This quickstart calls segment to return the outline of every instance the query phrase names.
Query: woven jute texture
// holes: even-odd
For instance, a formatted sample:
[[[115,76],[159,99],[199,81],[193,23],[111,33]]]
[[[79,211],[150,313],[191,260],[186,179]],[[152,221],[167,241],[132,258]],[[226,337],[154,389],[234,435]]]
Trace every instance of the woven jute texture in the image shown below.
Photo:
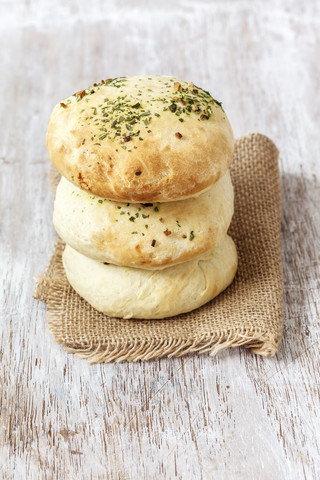
[[[237,140],[231,172],[235,190],[235,214],[229,231],[236,244],[239,256],[239,268],[234,281],[230,287],[211,302],[193,312],[162,320],[126,320],[109,317],[96,311],[72,289],[65,276],[61,258],[64,247],[63,241],[58,240],[46,271],[37,281],[34,297],[46,303],[48,324],[56,342],[61,343],[67,350],[91,362],[131,361],[144,360],[166,356],[181,356],[191,352],[208,352],[212,355],[227,347],[245,346],[258,354],[271,357],[277,350],[282,335],[282,271],[280,241],[280,226],[281,204],[277,148],[268,138],[260,134],[251,134]],[[58,176],[53,175],[53,185],[57,184]]]

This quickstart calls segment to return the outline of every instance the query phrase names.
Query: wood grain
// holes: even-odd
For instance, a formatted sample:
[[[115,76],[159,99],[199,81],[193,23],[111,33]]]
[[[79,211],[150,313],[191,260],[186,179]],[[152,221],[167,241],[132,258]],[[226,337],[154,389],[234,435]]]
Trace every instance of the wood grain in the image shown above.
[[[1,75],[0,214],[1,263],[0,383],[0,478],[9,479],[204,479],[318,479],[320,470],[319,345],[319,273],[320,186],[318,129],[320,68],[319,56],[320,2],[228,0],[224,2],[204,0],[196,2],[188,0],[153,2],[147,0],[106,2],[17,0],[0,4]],[[177,75],[209,89],[224,105],[237,136],[258,130],[272,138],[280,150],[283,203],[284,318],[285,330],[280,350],[274,359],[260,358],[242,349],[225,351],[214,358],[199,355],[134,364],[90,365],[68,354],[53,342],[46,329],[44,304],[32,300],[34,277],[43,271],[55,240],[52,224],[52,200],[47,179],[49,166],[45,145],[46,124],[53,105],[59,100],[93,82],[109,76],[149,72]]]

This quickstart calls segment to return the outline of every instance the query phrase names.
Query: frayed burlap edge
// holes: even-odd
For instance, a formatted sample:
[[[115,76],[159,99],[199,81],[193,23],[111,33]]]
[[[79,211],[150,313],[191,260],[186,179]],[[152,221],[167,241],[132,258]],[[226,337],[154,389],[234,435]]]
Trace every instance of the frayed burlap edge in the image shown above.
[[[190,353],[204,353],[209,352],[209,356],[214,356],[219,352],[227,348],[233,348],[242,346],[246,348],[250,348],[254,353],[264,356],[271,357],[276,353],[279,341],[273,337],[268,337],[266,333],[253,331],[249,336],[247,332],[235,331],[231,331],[222,333],[218,338],[215,334],[210,337],[203,337],[195,338],[194,341],[172,338],[162,341],[151,339],[129,341],[119,340],[116,342],[108,342],[103,345],[99,344],[98,346],[90,345],[85,349],[81,348],[69,347],[64,343],[63,348],[69,353],[73,353],[78,357],[86,360],[90,363],[100,363],[147,360],[164,357],[180,357]],[[48,317],[49,330],[54,336],[54,322],[50,321],[50,314]]]

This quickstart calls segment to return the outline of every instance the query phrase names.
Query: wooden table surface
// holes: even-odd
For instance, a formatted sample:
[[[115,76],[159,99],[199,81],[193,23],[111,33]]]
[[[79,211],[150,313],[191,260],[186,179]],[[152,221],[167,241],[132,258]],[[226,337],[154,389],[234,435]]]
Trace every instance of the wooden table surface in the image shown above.
[[[319,315],[319,277],[320,177],[319,172],[320,4],[315,1],[186,0],[153,2],[148,0],[75,1],[55,0],[1,0],[0,7],[1,73],[0,78],[1,104],[0,180],[1,196],[0,235],[1,242],[0,403],[0,479],[112,479],[126,480],[155,479],[317,479],[320,474]],[[49,162],[45,146],[46,124],[52,108],[59,100],[103,78],[140,73],[172,74],[200,85],[222,100],[237,137],[250,132],[260,132],[272,138],[279,148],[283,202],[284,336],[278,353],[271,359],[259,357],[244,349],[225,350],[215,357],[192,355],[177,359],[162,359],[144,363],[89,365],[56,345],[46,328],[45,305],[32,299],[35,278],[46,267],[56,236],[52,224],[52,199],[48,185]]]

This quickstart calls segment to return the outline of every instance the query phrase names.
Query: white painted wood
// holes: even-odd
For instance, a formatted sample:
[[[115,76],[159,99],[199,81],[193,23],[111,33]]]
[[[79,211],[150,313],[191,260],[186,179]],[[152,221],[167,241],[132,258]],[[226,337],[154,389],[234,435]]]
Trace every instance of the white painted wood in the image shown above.
[[[107,1],[17,0],[0,2],[1,75],[0,214],[1,263],[0,382],[0,478],[9,479],[216,479],[317,479],[320,471],[319,344],[319,236],[320,218],[319,155],[320,7],[317,1],[262,1],[236,0],[218,1],[164,0],[160,2],[116,0]],[[284,318],[285,324],[284,338],[278,353],[274,359],[260,358],[242,349],[224,351],[215,358],[197,355],[135,364],[88,365],[55,345],[46,329],[44,304],[32,300],[34,278],[46,265],[56,237],[51,222],[52,202],[47,179],[49,163],[45,147],[46,123],[53,105],[62,98],[98,80],[111,76],[148,72],[173,74],[202,85],[223,102],[237,136],[255,131],[269,135],[280,148],[283,201]]]

